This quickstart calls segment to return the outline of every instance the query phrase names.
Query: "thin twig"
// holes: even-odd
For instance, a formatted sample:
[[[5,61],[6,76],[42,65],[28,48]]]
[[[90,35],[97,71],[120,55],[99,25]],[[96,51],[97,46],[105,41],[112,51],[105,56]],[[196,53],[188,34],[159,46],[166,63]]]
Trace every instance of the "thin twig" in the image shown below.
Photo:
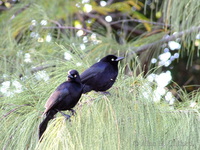
[[[21,105],[11,110],[0,118],[2,119],[6,117],[17,110],[18,109],[25,106],[31,106],[27,104],[23,104],[25,105]]]
[[[143,34],[145,31],[138,29],[133,29],[132,27],[125,25],[121,26],[123,25],[117,24],[113,24],[112,27],[120,29],[126,28],[126,29],[129,33],[133,33],[139,35]]]
[[[90,30],[82,28],[78,28],[69,26],[61,26],[59,27],[43,27],[43,29],[71,29],[78,30],[82,30],[89,33],[94,33]]]
[[[195,77],[194,76],[193,74],[183,85],[183,86],[187,85],[192,81],[193,81]]]
[[[59,27],[63,26],[57,21],[53,20],[49,20],[49,22],[51,22],[55,24]]]
[[[100,16],[89,13],[86,13],[82,14],[90,18],[94,18],[98,20],[97,21],[106,27],[107,32],[107,36],[110,36],[112,31],[111,25],[107,22],[101,17]]]
[[[161,112],[164,113],[198,113],[199,111],[194,109],[192,110],[179,110],[167,111]]]
[[[20,9],[16,12],[15,12],[11,18],[10,19],[10,20],[14,19],[17,15],[24,11],[28,8],[30,7],[31,3],[28,4],[24,6],[24,7]]]
[[[121,23],[126,22],[134,22],[143,23],[147,23],[155,25],[165,26],[169,27],[172,26],[164,23],[153,22],[144,20],[134,19],[126,19],[128,20],[124,19],[126,20],[120,20],[109,23],[112,24],[110,25],[119,23],[123,22]]]
[[[52,20],[48,20],[51,22],[57,25],[58,27],[61,27],[62,26],[58,21]],[[61,29],[59,28],[58,33],[57,39],[61,38],[60,37]]]
[[[108,5],[112,4],[114,0],[108,0],[106,5]]]
[[[31,71],[32,74],[39,71],[52,67],[56,67],[56,65],[47,65],[49,64],[41,66],[40,66],[32,68]]]
[[[80,13],[76,13],[76,15],[78,19],[82,24],[84,29],[87,29],[87,26],[84,18]]]

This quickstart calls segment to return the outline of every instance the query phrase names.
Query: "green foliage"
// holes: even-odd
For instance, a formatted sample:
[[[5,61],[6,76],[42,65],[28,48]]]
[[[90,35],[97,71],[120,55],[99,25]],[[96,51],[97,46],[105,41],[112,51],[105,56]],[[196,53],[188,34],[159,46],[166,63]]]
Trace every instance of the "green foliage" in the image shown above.
[[[198,8],[200,7],[200,1],[196,0],[190,1],[186,0],[182,0],[180,4],[180,1],[167,1],[163,4],[165,4],[163,12],[164,12],[165,16],[166,23],[170,23],[176,31],[180,31],[191,28],[191,24],[193,26],[198,26],[199,24],[199,20],[197,16],[199,16],[200,14],[200,12]],[[181,22],[181,27],[180,25]]]
[[[200,12],[199,9],[200,5],[200,1],[196,0],[190,0],[192,1],[185,0],[180,1],[165,1],[164,6],[163,13],[166,24],[171,24],[172,31],[171,29],[171,31],[172,33],[190,29],[195,27],[199,27],[199,21],[198,16],[200,16]],[[196,30],[182,37],[183,45],[182,51],[180,51],[181,54],[185,54],[183,50],[185,49],[187,54],[189,57],[189,63],[191,64],[193,57],[195,50],[196,47],[195,46],[196,36],[199,32],[199,30]]]
[[[43,107],[46,100],[56,86],[65,80],[65,73],[60,71],[68,67],[66,66],[56,69],[56,76],[47,82],[43,82],[35,83],[31,80],[29,80],[29,87],[22,93],[10,98],[3,98],[1,101],[1,114],[3,114],[0,123],[1,132],[0,141],[1,149],[14,149],[18,150],[29,149],[40,149],[44,150],[57,149],[61,150],[72,149],[157,149],[190,149],[188,148],[199,149],[200,146],[198,141],[199,133],[198,131],[200,127],[199,123],[199,114],[194,110],[188,110],[184,109],[180,110],[173,110],[168,106],[162,107],[162,105],[153,102],[153,92],[147,88],[148,82],[139,76],[137,77],[131,77],[120,75],[117,82],[110,91],[111,95],[103,95],[99,93],[92,92],[82,96],[81,101],[76,107],[77,115],[71,118],[71,123],[59,114],[50,122],[48,127],[41,142],[38,142],[38,126],[42,119],[41,115],[44,109]],[[143,94],[147,91],[147,95]]]

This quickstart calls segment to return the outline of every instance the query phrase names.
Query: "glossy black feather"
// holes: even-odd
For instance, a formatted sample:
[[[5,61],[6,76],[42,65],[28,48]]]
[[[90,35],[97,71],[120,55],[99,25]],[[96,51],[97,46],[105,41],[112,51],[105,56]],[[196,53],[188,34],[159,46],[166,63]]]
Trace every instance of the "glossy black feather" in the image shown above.
[[[51,95],[47,101],[45,105],[45,109],[46,108],[43,114],[44,116],[45,114],[45,118],[42,122],[39,127],[39,138],[41,138],[42,134],[43,134],[47,127],[48,122],[52,119],[53,119],[54,115],[59,111],[66,110],[72,110],[72,109],[78,102],[81,96],[83,88],[83,86],[81,83],[80,77],[77,71],[75,70],[70,70],[69,73],[68,77],[68,81],[65,82],[58,86],[57,88]]]
[[[98,91],[105,91],[112,87],[117,77],[118,73],[118,62],[124,58],[122,57],[117,57],[113,55],[108,55],[100,60],[100,61],[96,63],[86,70],[80,75],[82,84],[84,85],[83,92],[84,93],[90,92],[91,90]]]

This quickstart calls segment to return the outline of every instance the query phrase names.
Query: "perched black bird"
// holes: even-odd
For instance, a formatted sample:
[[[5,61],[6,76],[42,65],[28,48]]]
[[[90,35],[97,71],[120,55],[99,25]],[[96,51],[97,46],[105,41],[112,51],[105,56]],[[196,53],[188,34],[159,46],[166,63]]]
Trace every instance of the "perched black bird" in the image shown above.
[[[80,75],[82,84],[83,84],[83,93],[86,93],[91,91],[91,90],[104,92],[105,91],[112,87],[112,86],[114,83],[118,74],[118,62],[124,58],[125,57],[117,57],[114,55],[107,55],[98,62],[96,63],[86,70]]]
[[[52,118],[53,120],[54,115],[58,112],[62,113],[68,120],[70,117],[70,115],[67,115],[61,112],[63,110],[68,110],[72,112],[72,116],[75,112],[72,108],[76,105],[80,98],[82,93],[83,87],[79,74],[76,70],[70,70],[68,73],[68,81],[65,82],[59,85],[57,88],[51,95],[47,101],[45,105],[45,109],[46,108],[43,114],[43,115],[47,116],[45,118],[39,126],[39,140],[46,129],[48,123]]]

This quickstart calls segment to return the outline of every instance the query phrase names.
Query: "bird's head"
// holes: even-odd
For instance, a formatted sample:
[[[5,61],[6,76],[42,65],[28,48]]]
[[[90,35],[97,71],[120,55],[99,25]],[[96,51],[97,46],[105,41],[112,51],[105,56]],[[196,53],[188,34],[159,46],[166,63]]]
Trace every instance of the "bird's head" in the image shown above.
[[[114,55],[108,55],[106,56],[99,61],[105,62],[116,63],[116,64],[121,60],[125,58],[123,57],[118,57]]]
[[[75,81],[80,82],[81,81],[80,78],[78,71],[74,70],[69,70],[68,73],[68,80],[71,81]]]

